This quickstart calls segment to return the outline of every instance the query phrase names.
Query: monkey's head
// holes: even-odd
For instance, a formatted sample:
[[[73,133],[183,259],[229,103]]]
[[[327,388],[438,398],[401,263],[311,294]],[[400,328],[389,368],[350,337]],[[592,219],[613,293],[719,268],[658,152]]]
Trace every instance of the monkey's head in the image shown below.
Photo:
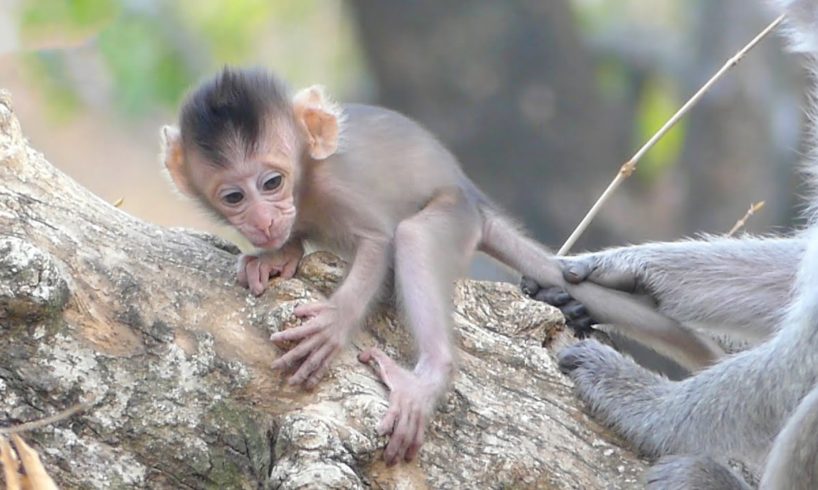
[[[337,150],[340,128],[341,109],[329,100],[320,87],[315,86],[302,90],[291,99],[285,86],[269,72],[258,69],[226,69],[201,84],[188,95],[181,108],[179,127],[166,126],[162,128],[162,159],[172,181],[180,192],[196,199],[225,219],[236,228],[256,247],[274,249],[281,247],[289,239],[296,217],[296,201],[305,163],[330,157]]]

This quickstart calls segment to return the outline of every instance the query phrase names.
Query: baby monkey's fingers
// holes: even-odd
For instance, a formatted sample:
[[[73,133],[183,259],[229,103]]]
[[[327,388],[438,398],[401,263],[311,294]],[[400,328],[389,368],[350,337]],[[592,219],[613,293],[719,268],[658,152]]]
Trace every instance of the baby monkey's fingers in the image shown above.
[[[320,376],[313,380],[313,377],[324,373],[329,365],[335,349],[334,345],[326,343],[321,346],[320,342],[316,342],[318,345],[301,364],[293,376],[288,380],[288,384],[293,385],[303,384],[305,388],[313,386],[317,383]],[[311,384],[307,381],[313,381]]]
[[[403,459],[408,461],[406,458],[409,447],[414,441],[418,430],[419,420],[419,411],[412,408],[413,400],[410,398],[398,396],[398,400],[393,400],[390,402],[400,406],[400,415],[391,433],[390,439],[384,453],[384,459],[388,465],[394,465]]]
[[[334,309],[334,306],[324,301],[318,301],[309,303],[302,304],[296,307],[293,312],[295,316],[301,318],[314,317],[325,311]]]
[[[273,362],[271,366],[274,369],[278,369],[289,370],[296,366],[301,360],[309,355],[316,347],[317,342],[316,342],[314,337],[303,341],[290,350],[285,353]]]
[[[276,343],[291,341],[299,341],[315,334],[323,330],[325,326],[322,322],[312,321],[308,321],[302,325],[277,332],[271,335],[270,340]]]
[[[372,347],[359,354],[358,358],[360,362],[371,365],[370,362],[375,360],[377,372],[382,381],[387,387],[388,389],[392,390],[394,386],[392,373],[402,368],[392,359],[376,347]]]

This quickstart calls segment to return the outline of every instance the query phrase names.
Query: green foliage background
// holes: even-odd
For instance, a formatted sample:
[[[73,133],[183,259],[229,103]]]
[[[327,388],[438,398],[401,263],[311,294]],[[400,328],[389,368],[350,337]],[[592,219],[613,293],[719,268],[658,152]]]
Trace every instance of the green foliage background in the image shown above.
[[[155,0],[23,0],[17,12],[27,75],[47,97],[51,117],[66,121],[84,106],[79,80],[67,60],[79,50],[100,64],[108,81],[108,102],[125,117],[138,118],[159,109],[173,110],[188,87],[198,79],[226,64],[255,64],[273,67],[296,86],[319,82],[328,86],[342,98],[347,94],[360,92],[367,87],[365,68],[352,24],[340,0],[277,1],[273,0],[181,0],[172,2]],[[680,99],[672,82],[654,75],[641,85],[632,143],[635,147],[647,139],[677,107]],[[624,22],[644,5],[637,1],[607,2],[592,0],[574,0],[578,21],[590,38],[604,34],[612,25]],[[664,139],[643,161],[640,179],[651,180],[678,159],[684,137],[683,123]],[[628,68],[602,51],[596,78],[602,95],[610,99],[621,98],[633,83]],[[678,2],[657,2],[655,14],[646,18],[660,29],[671,29],[667,23],[684,17]]]
[[[104,0],[24,0],[18,11],[21,37],[26,50],[26,68],[31,79],[45,91],[57,117],[68,117],[83,104],[77,96],[77,83],[67,67],[66,58],[71,53],[60,46],[88,51],[104,66],[115,106],[126,115],[139,116],[158,107],[174,107],[188,86],[201,77],[225,64],[261,64],[283,71],[292,82],[314,83],[315,70],[301,60],[314,60],[315,66],[326,66],[321,82],[343,91],[352,90],[352,85],[360,82],[362,70],[350,22],[336,22],[342,8],[340,2],[305,0],[296,2],[259,0],[181,0],[177,2]],[[327,33],[326,39],[312,39],[307,32]],[[287,49],[300,50],[298,57],[287,53]],[[271,52],[266,49],[270,45],[278,47]]]

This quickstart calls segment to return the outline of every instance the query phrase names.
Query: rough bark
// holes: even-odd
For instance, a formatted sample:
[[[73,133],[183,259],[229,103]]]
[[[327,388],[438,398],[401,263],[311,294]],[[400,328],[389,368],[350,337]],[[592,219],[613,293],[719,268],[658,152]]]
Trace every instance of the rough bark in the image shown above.
[[[380,458],[385,438],[376,436],[376,425],[386,408],[387,394],[371,369],[355,361],[356,350],[375,343],[406,362],[412,357],[411,341],[388,305],[381,308],[313,393],[289,387],[268,366],[278,353],[267,337],[292,321],[293,305],[331,291],[343,273],[343,262],[321,252],[305,259],[295,280],[275,281],[264,295],[256,299],[234,283],[235,247],[207,235],[163,228],[140,221],[92,195],[46,162],[24,139],[5,93],[0,92],[0,385],[0,424],[11,425],[46,416],[85,399],[95,401],[91,410],[26,436],[56,481],[65,488],[173,487],[178,488],[457,488],[636,488],[644,463],[618,446],[586,416],[571,394],[569,381],[559,373],[547,345],[562,327],[558,311],[525,299],[513,285],[463,281],[456,288],[456,337],[461,369],[434,420],[418,462],[387,468]]]

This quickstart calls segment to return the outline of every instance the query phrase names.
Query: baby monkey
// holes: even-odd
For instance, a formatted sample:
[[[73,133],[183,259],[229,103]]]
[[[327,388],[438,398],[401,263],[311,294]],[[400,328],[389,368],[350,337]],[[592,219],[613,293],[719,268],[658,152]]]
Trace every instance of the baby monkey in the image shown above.
[[[294,313],[306,320],[301,326],[274,334],[272,341],[294,341],[298,344],[275,361],[272,367],[294,371],[288,382],[311,388],[325,375],[333,358],[347,343],[386,284],[392,279],[401,313],[417,341],[418,361],[413,370],[406,370],[376,348],[358,355],[363,363],[375,362],[380,377],[390,391],[389,407],[378,431],[391,436],[383,455],[388,464],[414,459],[424,439],[424,430],[438,400],[445,394],[453,369],[454,355],[451,337],[453,281],[464,274],[474,250],[482,250],[541,283],[564,285],[572,296],[582,301],[596,318],[638,322],[633,316],[653,324],[670,321],[623,294],[588,283],[569,285],[563,281],[560,268],[547,251],[528,238],[490,202],[464,174],[454,156],[417,123],[394,111],[366,105],[333,103],[317,85],[290,96],[283,83],[265,70],[227,68],[195,89],[182,105],[179,128],[163,127],[163,161],[177,189],[198,200],[239,230],[261,252],[240,256],[238,281],[257,295],[263,293],[270,276],[292,277],[308,241],[333,251],[352,262],[345,279],[327,301],[301,306]]]

